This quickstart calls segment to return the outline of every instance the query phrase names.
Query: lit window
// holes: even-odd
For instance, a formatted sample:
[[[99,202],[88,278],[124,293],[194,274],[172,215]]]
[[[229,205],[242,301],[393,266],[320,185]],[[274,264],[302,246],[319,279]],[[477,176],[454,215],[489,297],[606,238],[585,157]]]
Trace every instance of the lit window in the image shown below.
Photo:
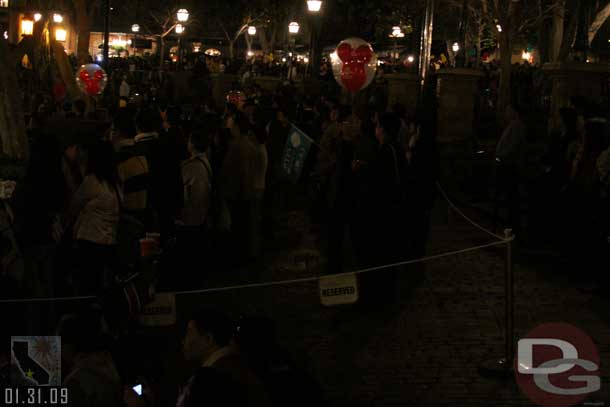
[[[0,8],[5,8],[9,6],[9,0],[0,0]]]

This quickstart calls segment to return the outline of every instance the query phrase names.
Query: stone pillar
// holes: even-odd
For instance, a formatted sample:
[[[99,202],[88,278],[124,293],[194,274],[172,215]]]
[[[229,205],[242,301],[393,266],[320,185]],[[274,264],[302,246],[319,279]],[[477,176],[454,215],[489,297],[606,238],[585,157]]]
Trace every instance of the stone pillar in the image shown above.
[[[602,91],[605,87],[610,77],[610,66],[602,64],[591,64],[573,62],[569,63],[544,64],[543,69],[551,83],[551,111],[549,127],[550,130],[559,128],[560,124],[559,110],[563,107],[569,106],[571,97],[578,96],[583,97],[587,100],[594,102],[600,100],[602,96]]]
[[[391,108],[394,104],[399,103],[403,105],[406,109],[407,116],[415,116],[416,110],[421,88],[421,78],[419,75],[411,73],[407,73],[405,74],[387,74],[385,75],[388,85],[388,107]]]
[[[474,134],[475,106],[478,94],[478,84],[479,80],[482,75],[478,70],[474,70],[462,68],[455,68],[453,69],[445,69],[438,72],[437,93],[439,102],[438,111],[438,141],[441,143],[464,143],[469,142]]]

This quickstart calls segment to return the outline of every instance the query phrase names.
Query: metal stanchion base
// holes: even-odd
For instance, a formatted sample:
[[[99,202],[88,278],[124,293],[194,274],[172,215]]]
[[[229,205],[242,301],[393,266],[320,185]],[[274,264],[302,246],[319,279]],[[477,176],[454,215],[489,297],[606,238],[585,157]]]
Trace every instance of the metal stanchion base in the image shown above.
[[[507,363],[506,357],[499,359],[495,359],[486,361],[481,365],[479,366],[478,371],[479,375],[487,378],[508,379],[513,377],[513,367],[512,363]]]

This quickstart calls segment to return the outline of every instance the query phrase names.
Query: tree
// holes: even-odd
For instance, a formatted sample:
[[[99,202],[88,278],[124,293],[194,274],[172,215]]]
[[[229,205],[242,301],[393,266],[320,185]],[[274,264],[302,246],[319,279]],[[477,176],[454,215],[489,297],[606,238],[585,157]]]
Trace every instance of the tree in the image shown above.
[[[77,58],[79,65],[89,62],[90,57],[89,52],[90,35],[92,22],[95,15],[99,9],[101,4],[100,0],[72,0],[75,13],[78,36],[77,53]]]
[[[28,148],[22,108],[18,95],[17,80],[16,72],[14,68],[15,64],[15,57],[8,51],[8,45],[6,41],[0,40],[0,142],[0,157],[4,157],[11,160],[26,161],[27,157]]]

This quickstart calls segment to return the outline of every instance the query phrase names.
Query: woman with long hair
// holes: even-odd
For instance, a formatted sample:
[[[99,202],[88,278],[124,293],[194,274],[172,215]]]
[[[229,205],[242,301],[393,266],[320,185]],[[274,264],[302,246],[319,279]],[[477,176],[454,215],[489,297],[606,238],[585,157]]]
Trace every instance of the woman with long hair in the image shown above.
[[[119,223],[122,194],[119,189],[117,171],[114,159],[114,151],[112,146],[109,142],[98,141],[90,148],[89,153],[87,172],[83,182],[76,192],[71,202],[67,222],[74,223],[73,232],[76,245],[76,256],[77,268],[73,277],[76,290],[81,294],[91,294],[99,292],[104,286],[105,272],[109,271],[114,264],[115,250],[117,242],[117,231]]]

